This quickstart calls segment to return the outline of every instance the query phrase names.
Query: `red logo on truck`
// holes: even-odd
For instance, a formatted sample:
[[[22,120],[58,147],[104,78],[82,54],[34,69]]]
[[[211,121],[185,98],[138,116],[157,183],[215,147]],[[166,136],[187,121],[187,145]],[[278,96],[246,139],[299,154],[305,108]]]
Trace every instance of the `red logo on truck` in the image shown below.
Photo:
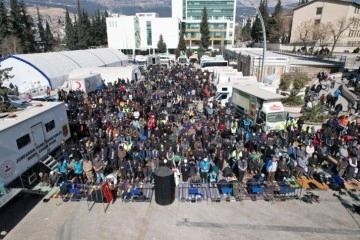
[[[273,104],[275,105],[270,106],[270,110],[281,110],[281,106],[279,105]]]

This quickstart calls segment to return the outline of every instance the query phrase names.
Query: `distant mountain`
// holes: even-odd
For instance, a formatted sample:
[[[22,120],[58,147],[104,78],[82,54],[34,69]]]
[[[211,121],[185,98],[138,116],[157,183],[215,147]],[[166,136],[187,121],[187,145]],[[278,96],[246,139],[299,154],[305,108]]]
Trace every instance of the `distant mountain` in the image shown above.
[[[97,0],[80,0],[80,4],[87,11],[90,16],[98,9],[102,11],[108,10],[109,12],[127,15],[133,15],[140,12],[154,12],[158,13],[160,17],[171,17],[171,0]],[[55,7],[65,9],[67,6],[70,12],[76,13],[77,4],[77,0],[24,0],[27,5],[33,7],[38,5],[39,6]],[[237,8],[236,13],[237,19],[240,15],[244,16],[255,15],[255,10],[250,1],[255,1],[255,6],[259,7],[260,0],[237,0]],[[292,9],[298,5],[299,0],[281,0],[282,2],[283,9]],[[278,0],[268,0],[269,13],[273,12]],[[352,1],[360,4],[360,0],[354,0]],[[343,0],[347,2],[352,0]],[[5,2],[9,2],[9,0],[5,0]]]
[[[254,1],[256,6],[259,6],[260,0],[237,0],[238,5],[249,7],[251,7],[252,6],[251,1]],[[281,0],[282,6],[285,6],[295,4],[295,3],[298,4],[299,0]],[[268,0],[268,7],[275,7],[276,3],[277,5],[277,0]]]

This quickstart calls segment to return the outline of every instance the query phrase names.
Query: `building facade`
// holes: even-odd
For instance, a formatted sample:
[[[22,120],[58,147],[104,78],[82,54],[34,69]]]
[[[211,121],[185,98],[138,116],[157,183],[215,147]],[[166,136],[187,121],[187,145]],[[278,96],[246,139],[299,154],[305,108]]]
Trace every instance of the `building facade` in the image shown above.
[[[224,54],[227,59],[236,59],[237,64],[236,69],[240,72],[242,72],[244,76],[256,76],[259,82],[261,75],[262,59],[262,55],[263,51],[262,48],[230,48],[225,50],[224,49]],[[272,75],[276,75],[280,76],[289,70],[289,57],[276,54],[268,51],[265,57],[264,74],[263,78],[265,78]]]
[[[234,45],[235,26],[236,0],[172,0],[172,17],[178,19],[183,23],[183,27],[185,31],[185,39],[189,48],[196,48],[199,46],[201,37],[200,26],[203,10],[206,6],[208,16],[208,20],[210,35],[211,46],[213,49],[228,45]]]
[[[146,52],[146,51],[150,54],[154,53],[157,48],[157,45],[161,34],[169,52],[173,52],[177,47],[179,36],[179,20],[176,18],[159,18],[158,14],[154,13],[138,13],[134,16],[126,16],[124,15],[108,17],[106,20],[107,27],[108,43],[109,47],[121,50],[125,53],[134,55],[137,51]]]
[[[300,28],[305,21],[313,21],[313,26],[324,24],[332,24],[338,30],[338,24],[341,19],[346,19],[346,24],[353,19],[355,19],[355,21],[340,37],[336,45],[338,47],[352,47],[357,48],[360,44],[360,4],[355,2],[339,0],[315,0],[294,8],[293,11],[293,17],[291,33],[290,43],[294,45],[301,45],[300,34],[303,30]],[[321,45],[331,47],[333,43],[332,34],[328,32],[328,38],[325,39]],[[319,40],[317,43],[314,37],[312,44],[319,45]]]

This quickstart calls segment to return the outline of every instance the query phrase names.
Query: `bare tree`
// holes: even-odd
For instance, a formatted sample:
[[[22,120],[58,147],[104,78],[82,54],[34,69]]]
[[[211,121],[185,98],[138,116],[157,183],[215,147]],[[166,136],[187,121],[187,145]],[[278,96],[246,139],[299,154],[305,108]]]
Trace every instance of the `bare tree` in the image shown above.
[[[351,18],[348,20],[347,21],[345,17],[341,18],[339,18],[335,23],[329,24],[330,32],[332,36],[333,40],[333,44],[330,53],[331,56],[333,52],[336,45],[338,41],[345,31],[351,27],[351,25],[353,25],[356,19],[355,18]]]
[[[307,48],[310,43],[313,42],[314,23],[313,20],[310,19],[310,20],[302,22],[297,28],[296,31],[298,35],[299,40],[302,42],[306,55],[307,53]]]
[[[319,41],[319,45],[321,46],[329,39],[330,27],[331,24],[329,23],[322,23],[320,24],[314,24],[313,36],[313,40],[317,42],[318,41]]]

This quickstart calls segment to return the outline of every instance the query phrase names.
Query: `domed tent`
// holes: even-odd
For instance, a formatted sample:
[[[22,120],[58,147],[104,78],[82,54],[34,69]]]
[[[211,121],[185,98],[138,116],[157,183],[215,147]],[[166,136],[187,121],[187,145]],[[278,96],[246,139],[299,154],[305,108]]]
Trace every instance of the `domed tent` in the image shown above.
[[[30,93],[34,94],[44,93],[48,85],[52,90],[62,85],[63,83],[69,79],[69,74],[75,69],[87,67],[116,67],[128,65],[128,57],[118,50],[110,48],[104,48],[102,49],[94,49],[70,51],[43,53],[30,54],[12,55],[6,57],[0,60],[1,68],[12,68],[10,74],[15,76],[9,80],[3,82],[3,86],[8,87],[11,82],[14,86],[17,85],[20,93]]]

